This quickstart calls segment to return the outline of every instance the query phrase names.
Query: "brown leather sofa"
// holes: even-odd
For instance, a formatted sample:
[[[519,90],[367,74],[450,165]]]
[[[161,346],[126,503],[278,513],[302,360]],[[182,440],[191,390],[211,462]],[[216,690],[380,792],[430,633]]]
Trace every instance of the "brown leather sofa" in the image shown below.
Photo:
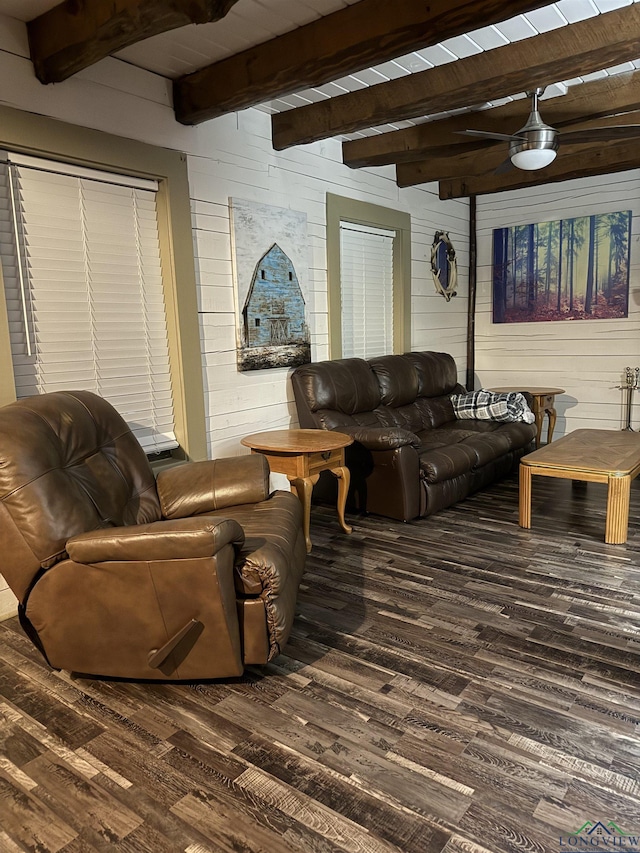
[[[293,370],[292,381],[300,427],[341,431],[356,439],[346,451],[346,461],[352,475],[348,507],[406,521],[429,515],[462,499],[510,472],[525,453],[533,449],[536,426],[521,422],[501,422],[485,420],[457,420],[450,396],[466,392],[458,382],[455,361],[448,353],[416,352],[368,359],[350,358],[303,365]]]
[[[0,409],[0,571],[18,598],[22,626],[53,667],[87,674],[135,678],[190,680],[241,675],[245,664],[264,664],[281,650],[289,635],[306,554],[300,501],[288,491],[269,492],[269,468],[264,456],[256,455],[185,464],[163,471],[156,481],[144,452],[122,418],[110,404],[91,392],[59,392],[28,398]]]

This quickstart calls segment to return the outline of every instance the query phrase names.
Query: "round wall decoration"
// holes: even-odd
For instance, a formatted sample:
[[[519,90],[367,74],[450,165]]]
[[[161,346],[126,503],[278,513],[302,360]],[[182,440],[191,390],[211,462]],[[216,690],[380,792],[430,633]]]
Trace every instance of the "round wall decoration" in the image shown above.
[[[431,269],[436,289],[447,301],[457,294],[457,270],[456,253],[448,233],[443,231],[436,231],[431,250]]]

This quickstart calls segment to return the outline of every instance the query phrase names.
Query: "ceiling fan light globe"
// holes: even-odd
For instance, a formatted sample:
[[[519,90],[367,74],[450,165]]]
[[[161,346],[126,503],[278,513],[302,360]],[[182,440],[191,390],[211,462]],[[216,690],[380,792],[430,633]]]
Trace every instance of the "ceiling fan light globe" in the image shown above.
[[[515,152],[511,156],[511,161],[515,167],[523,170],[532,171],[541,169],[551,164],[555,158],[557,153],[554,149],[550,148],[540,149],[529,148]]]

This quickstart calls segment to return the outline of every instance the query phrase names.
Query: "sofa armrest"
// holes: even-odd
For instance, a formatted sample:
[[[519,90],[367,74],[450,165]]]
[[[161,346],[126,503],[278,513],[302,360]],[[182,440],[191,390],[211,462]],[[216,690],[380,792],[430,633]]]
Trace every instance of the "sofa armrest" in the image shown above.
[[[185,559],[213,556],[229,543],[241,547],[244,541],[244,531],[235,520],[204,517],[195,517],[120,527],[104,528],[77,535],[67,541],[66,548],[70,558],[77,563],[89,564],[114,561],[145,561]]]
[[[370,512],[404,521],[408,521],[423,514],[424,494],[420,476],[420,463],[417,449],[408,445],[390,450],[371,451],[373,467],[366,480],[367,496],[366,508]]]
[[[361,444],[367,449],[372,451],[383,450],[390,450],[409,445],[419,449],[421,445],[420,439],[413,432],[397,427],[352,427],[340,426],[335,429],[340,432],[350,435],[353,439]]]
[[[261,453],[189,463],[161,471],[157,479],[157,488],[163,516],[168,519],[182,518],[218,510],[230,506],[261,502],[269,497],[269,466],[266,458]]]

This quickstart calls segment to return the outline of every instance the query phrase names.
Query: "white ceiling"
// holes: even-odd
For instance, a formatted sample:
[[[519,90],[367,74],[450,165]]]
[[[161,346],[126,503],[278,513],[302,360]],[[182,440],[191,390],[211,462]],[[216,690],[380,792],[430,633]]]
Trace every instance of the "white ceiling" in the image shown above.
[[[125,62],[172,79],[282,34],[352,4],[358,0],[238,0],[224,19],[215,23],[192,25],[155,36],[120,51],[116,56]],[[469,33],[315,88],[302,90],[296,94],[270,101],[258,108],[271,114],[366,87],[520,40],[619,8],[640,0],[559,0],[528,14],[514,17],[496,26],[484,27]],[[27,22],[58,4],[59,0],[0,0],[0,13]],[[560,81],[545,92],[545,98],[563,94],[568,86],[627,70],[640,67],[640,58],[636,61],[571,80]],[[436,117],[430,116],[369,129],[340,138],[355,138],[409,126]],[[524,93],[514,93],[512,97],[478,106],[495,106],[518,97],[525,97]]]

